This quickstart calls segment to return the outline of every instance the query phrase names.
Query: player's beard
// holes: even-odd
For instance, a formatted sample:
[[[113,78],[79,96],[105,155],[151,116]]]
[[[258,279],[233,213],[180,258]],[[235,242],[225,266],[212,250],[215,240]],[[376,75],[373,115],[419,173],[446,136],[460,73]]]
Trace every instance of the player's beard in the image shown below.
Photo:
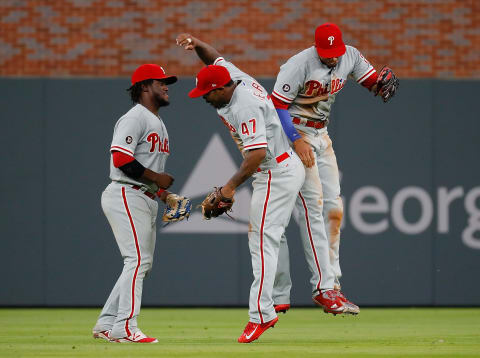
[[[168,100],[162,99],[159,101],[158,102],[158,107],[164,107],[169,105],[171,103]]]
[[[210,103],[213,107],[217,109],[221,109],[221,108],[225,107],[226,104],[224,103],[214,103],[216,104]]]
[[[163,97],[163,96],[158,95],[154,97],[157,103],[158,108],[168,106],[170,104],[169,100]]]
[[[332,68],[336,67],[338,63],[338,60],[334,62],[332,61],[328,61],[322,60],[322,63],[326,65],[327,67]]]

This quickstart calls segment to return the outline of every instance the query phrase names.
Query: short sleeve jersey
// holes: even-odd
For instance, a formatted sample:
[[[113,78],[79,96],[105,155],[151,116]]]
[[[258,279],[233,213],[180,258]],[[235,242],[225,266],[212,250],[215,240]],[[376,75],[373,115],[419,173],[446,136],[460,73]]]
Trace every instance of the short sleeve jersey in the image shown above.
[[[166,161],[170,152],[168,134],[165,126],[161,118],[155,115],[141,104],[137,104],[118,120],[114,128],[113,138],[110,151],[118,151],[134,157],[140,163],[146,168],[156,172],[164,172]],[[134,179],[128,176],[113,165],[113,161],[111,158],[110,167],[110,178],[114,181],[124,182],[141,186],[146,186],[152,191],[158,190],[156,184],[145,179]]]
[[[253,78],[239,69],[231,63],[220,57],[215,60],[214,65],[224,66],[228,70],[233,81],[237,81],[237,86],[230,101],[226,106],[216,110],[221,119],[230,131],[233,138],[239,147],[243,152],[249,150],[260,148],[266,148],[267,152],[266,156],[260,167],[262,169],[274,168],[278,164],[273,159],[288,151],[290,147],[273,104],[266,90]]]
[[[298,117],[310,120],[324,121],[328,123],[331,107],[335,100],[337,94],[345,85],[349,76],[360,84],[376,72],[374,68],[356,48],[347,45],[345,54],[339,57],[337,65],[332,69],[322,63],[314,46],[306,49],[290,58],[286,63],[282,65],[278,74],[272,95],[278,99],[291,105],[288,110],[292,117]]]

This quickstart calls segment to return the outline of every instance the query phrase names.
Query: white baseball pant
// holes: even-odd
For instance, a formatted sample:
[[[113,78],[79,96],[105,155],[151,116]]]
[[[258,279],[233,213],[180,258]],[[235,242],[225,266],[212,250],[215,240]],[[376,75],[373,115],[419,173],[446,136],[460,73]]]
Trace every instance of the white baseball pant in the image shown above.
[[[312,292],[318,289],[325,289],[340,288],[341,271],[339,261],[340,227],[343,214],[343,206],[340,194],[339,172],[336,158],[328,132],[306,127],[297,127],[300,133],[310,142],[316,158],[316,164],[311,168],[306,169],[305,183],[296,202],[297,217],[300,228],[300,233],[308,266],[312,275],[311,280]],[[282,239],[279,255],[286,258],[278,263],[274,289],[274,298],[275,304],[289,304],[291,284],[288,256],[288,247],[286,239]],[[318,245],[312,246],[312,241]],[[313,248],[317,248],[315,253]]]
[[[124,261],[123,269],[105,304],[96,324],[94,331],[112,330],[111,337],[119,338],[131,335],[137,331],[137,317],[140,312],[143,283],[143,279],[152,267],[156,238],[156,220],[158,208],[158,203],[141,192],[132,188],[128,185],[111,182],[103,192],[101,201],[103,210],[112,228],[117,243]]]
[[[276,315],[273,305],[272,293],[277,267],[279,250],[281,238],[290,219],[298,192],[304,181],[305,174],[304,167],[295,153],[289,160],[288,167],[266,170],[254,174],[253,191],[250,209],[250,227],[248,235],[254,279],[250,289],[249,310],[250,321],[256,323],[264,323],[274,319]]]

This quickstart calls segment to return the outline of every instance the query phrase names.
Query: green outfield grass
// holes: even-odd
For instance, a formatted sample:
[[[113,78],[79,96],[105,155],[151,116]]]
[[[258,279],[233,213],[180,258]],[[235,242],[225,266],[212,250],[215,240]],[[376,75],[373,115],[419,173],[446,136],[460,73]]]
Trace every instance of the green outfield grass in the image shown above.
[[[480,308],[415,308],[393,309],[363,309],[358,317],[346,317],[327,315],[317,308],[293,308],[286,315],[282,314],[276,327],[265,332],[258,341],[250,344],[240,344],[236,342],[248,319],[247,309],[143,309],[138,323],[145,333],[158,338],[159,343],[150,345],[109,343],[103,340],[94,340],[90,333],[100,309],[0,309],[0,357],[86,357],[90,358],[127,357],[141,358],[146,357],[294,357],[333,357],[480,357]]]

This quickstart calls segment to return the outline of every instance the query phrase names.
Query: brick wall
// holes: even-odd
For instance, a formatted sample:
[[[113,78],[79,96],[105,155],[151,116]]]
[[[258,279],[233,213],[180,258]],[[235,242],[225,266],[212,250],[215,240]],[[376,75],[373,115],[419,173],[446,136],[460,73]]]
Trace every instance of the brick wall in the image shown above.
[[[202,1],[170,0],[56,0],[0,0],[0,76],[47,76],[58,77],[81,76],[107,77],[128,76],[137,65],[147,62],[163,64],[168,72],[184,76],[194,75],[201,66],[197,58],[176,46],[174,39],[179,32],[189,32],[210,43],[244,70],[257,77],[274,77],[282,63],[293,54],[313,44],[314,29],[317,25],[328,21],[337,23],[343,31],[345,42],[357,47],[377,68],[388,63],[401,77],[420,78],[480,78],[480,0],[256,0],[206,0]]]

